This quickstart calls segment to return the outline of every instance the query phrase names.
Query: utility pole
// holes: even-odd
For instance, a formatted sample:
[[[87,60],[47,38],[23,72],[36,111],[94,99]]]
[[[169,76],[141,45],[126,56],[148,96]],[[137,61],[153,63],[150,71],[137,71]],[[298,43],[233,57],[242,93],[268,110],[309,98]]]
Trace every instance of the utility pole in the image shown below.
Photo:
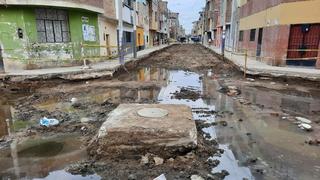
[[[225,50],[225,46],[226,30],[226,9],[227,5],[226,7],[227,2],[226,0],[222,0],[222,13],[221,13],[223,17],[223,24],[222,35],[222,39],[221,52],[224,59]]]
[[[137,15],[136,17],[137,12],[136,14],[136,8],[137,2],[138,1],[134,0],[133,7],[133,54],[134,58],[137,58],[137,45],[136,47],[137,41],[137,33],[136,35],[137,31],[136,21]]]
[[[122,14],[123,6],[123,0],[119,0],[117,1],[118,3],[118,31],[119,45],[118,49],[119,53],[119,61],[121,65],[124,65],[125,62],[124,61],[123,43],[123,12]]]

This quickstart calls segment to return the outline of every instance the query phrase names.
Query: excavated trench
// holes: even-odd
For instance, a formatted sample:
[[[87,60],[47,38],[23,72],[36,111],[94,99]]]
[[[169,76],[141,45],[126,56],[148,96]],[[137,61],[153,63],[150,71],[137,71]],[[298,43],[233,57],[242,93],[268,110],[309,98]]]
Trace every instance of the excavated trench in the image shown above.
[[[222,61],[211,52],[200,45],[192,44],[184,45],[175,45],[141,61],[135,65],[128,66],[129,72],[121,71],[111,80],[100,79],[83,82],[61,82],[57,84],[43,85],[30,90],[2,93],[0,100],[0,177],[6,179],[60,178],[77,179],[152,179],[163,174],[169,179],[189,179],[193,174],[209,179],[320,179],[320,147],[317,141],[320,137],[319,131],[320,113],[320,92],[316,86],[308,84],[298,85],[293,82],[285,82],[267,78],[244,79],[232,64]],[[103,122],[108,118],[108,114],[120,104],[177,104],[190,106],[193,118],[196,122],[198,134],[198,145],[196,149],[184,150],[168,157],[165,152],[156,154],[138,151],[128,156],[99,156],[98,148],[92,148],[93,140]],[[313,131],[306,131],[299,128],[294,118],[298,116],[310,119]],[[44,117],[55,118],[60,121],[60,125],[47,128],[39,125],[39,119]]]

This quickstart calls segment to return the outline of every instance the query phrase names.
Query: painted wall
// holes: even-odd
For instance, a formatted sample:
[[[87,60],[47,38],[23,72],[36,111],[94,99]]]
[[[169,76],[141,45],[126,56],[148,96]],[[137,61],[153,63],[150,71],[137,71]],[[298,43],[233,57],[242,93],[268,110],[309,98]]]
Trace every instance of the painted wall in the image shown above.
[[[244,17],[240,19],[240,30],[252,29],[253,28],[273,26],[282,25],[296,24],[315,23],[320,23],[320,0],[308,0],[306,1],[300,1],[287,3],[283,3],[273,7],[269,8],[248,16]],[[296,13],[298,12],[304,12],[302,13]]]
[[[109,46],[111,46],[109,51],[110,51],[111,54],[108,53],[108,49],[106,48],[101,48],[100,51],[100,55],[103,56],[117,56],[118,51],[117,44],[117,21],[110,20],[102,17],[99,17],[98,23],[99,25],[99,29],[100,45],[102,46],[106,46],[107,44],[106,40],[107,42],[106,35],[110,36],[109,37]]]
[[[137,34],[136,39],[136,43],[137,47],[139,47],[144,46],[145,42],[144,44],[144,29],[139,27],[137,27],[137,31],[136,32]]]
[[[35,11],[34,7],[11,7],[0,7],[0,42],[5,50],[3,50],[4,62],[6,71],[13,71],[21,69],[30,69],[44,67],[59,66],[65,63],[75,63],[72,61],[80,59],[81,51],[80,44],[83,40],[82,31],[82,16],[85,16],[89,18],[88,24],[95,26],[96,36],[96,42],[83,42],[87,44],[97,44],[99,41],[99,34],[97,20],[97,14],[78,10],[68,10],[69,18],[69,23],[71,42],[67,43],[38,43],[37,35]],[[17,28],[21,28],[23,33],[23,38],[18,38]],[[84,51],[91,54],[95,54],[99,52],[99,50],[92,49]]]

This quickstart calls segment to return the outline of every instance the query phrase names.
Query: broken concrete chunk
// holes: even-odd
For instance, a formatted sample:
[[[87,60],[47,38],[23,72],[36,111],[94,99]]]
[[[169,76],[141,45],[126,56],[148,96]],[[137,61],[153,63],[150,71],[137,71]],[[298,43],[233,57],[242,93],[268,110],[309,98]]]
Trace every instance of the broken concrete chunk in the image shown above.
[[[296,117],[296,121],[297,120],[303,123],[310,124],[313,122],[308,119],[301,117]]]
[[[193,180],[204,180],[204,178],[200,177],[202,176],[196,175],[192,175],[190,179]]]
[[[141,164],[145,165],[149,163],[149,155],[148,154],[146,155],[141,157],[141,159],[140,164]]]
[[[132,155],[136,154],[137,150],[141,152],[156,154],[166,158],[172,157],[179,150],[188,151],[197,147],[197,131],[195,123],[192,117],[192,112],[190,107],[183,105],[148,104],[120,104],[114,111],[109,114],[109,118],[104,122],[99,131],[98,136],[97,145],[101,150],[102,155],[116,155],[120,156],[124,154],[128,155],[132,154]],[[168,114],[162,117],[144,117],[138,114],[139,110],[147,108],[167,110]]]
[[[165,160],[159,157],[154,157],[153,159],[155,163],[156,166],[164,164],[163,163],[164,161]]]

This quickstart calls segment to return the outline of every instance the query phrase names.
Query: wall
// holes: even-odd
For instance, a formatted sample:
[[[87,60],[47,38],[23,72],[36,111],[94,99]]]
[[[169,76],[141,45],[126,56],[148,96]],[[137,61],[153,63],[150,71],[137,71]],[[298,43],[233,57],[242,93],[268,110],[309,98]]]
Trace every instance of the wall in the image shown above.
[[[116,7],[115,0],[103,0],[104,6],[104,15],[109,18],[113,19],[117,19],[116,10],[115,5]]]
[[[92,12],[68,9],[69,19],[69,23],[71,42],[69,43],[38,43],[36,26],[35,9],[34,7],[21,7],[23,6],[15,7],[11,6],[6,8],[1,6],[0,11],[0,40],[4,48],[4,62],[6,71],[13,71],[21,69],[30,69],[57,66],[64,66],[64,64],[69,64],[78,63],[74,60],[80,59],[80,44],[83,40],[82,33],[82,24],[81,17],[85,16],[89,18],[89,24],[95,26],[96,34],[96,42],[84,42],[90,44],[95,44],[99,41],[97,21],[97,14]],[[21,28],[23,31],[23,38],[19,40],[17,33],[17,28]],[[85,51],[91,54],[96,54],[99,50],[93,49]]]
[[[240,18],[240,30],[250,29],[254,28],[271,26],[284,25],[293,24],[316,23],[320,22],[320,1],[316,0],[310,0],[306,1],[302,1],[287,3],[280,4],[276,6],[271,7],[256,13],[246,16],[245,15],[250,13],[244,11],[251,8],[255,9],[253,2],[248,3],[249,6],[244,6],[240,8],[240,16],[244,18]],[[296,13],[298,12],[304,12],[302,13]],[[271,2],[276,2],[275,0]],[[257,5],[260,3],[256,3]],[[260,8],[255,8],[258,9]]]
[[[109,35],[109,39],[110,53],[112,54],[109,54],[107,48],[105,47],[101,48],[100,51],[100,55],[103,56],[108,56],[108,59],[111,55],[112,57],[117,56],[118,51],[117,44],[117,21],[115,21],[99,16],[98,20],[99,28],[100,45],[102,46],[106,46],[107,42],[106,41],[106,35]]]

